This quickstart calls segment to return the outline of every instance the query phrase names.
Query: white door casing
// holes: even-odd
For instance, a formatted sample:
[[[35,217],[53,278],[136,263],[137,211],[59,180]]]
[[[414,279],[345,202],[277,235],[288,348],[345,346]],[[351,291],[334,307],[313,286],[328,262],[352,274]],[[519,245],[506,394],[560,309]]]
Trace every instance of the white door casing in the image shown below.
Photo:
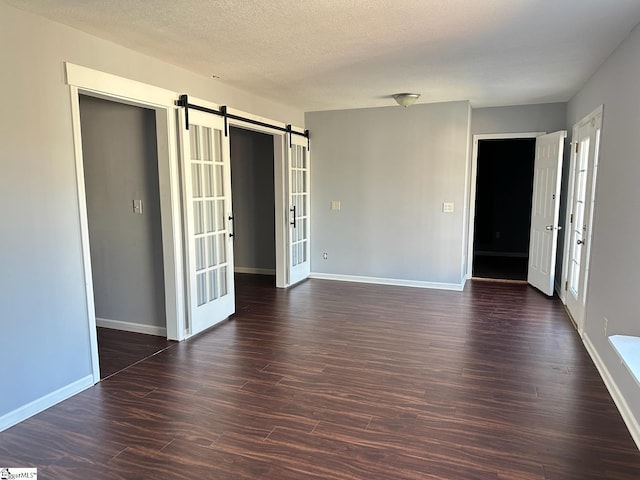
[[[289,203],[288,267],[288,284],[292,285],[307,278],[310,273],[310,194],[309,190],[310,180],[310,162],[307,138],[289,133],[290,141],[288,152],[287,165],[288,174],[287,179],[287,188]]]
[[[477,178],[479,147],[479,142],[486,140],[521,139],[530,138],[536,138],[546,133],[544,132],[523,132],[521,133],[480,134],[473,135],[473,145],[471,161],[471,169],[470,180],[467,186],[469,193],[468,210],[469,212],[467,221],[468,237],[465,273],[467,279],[472,278],[474,251],[475,219],[476,190],[477,186]]]
[[[530,238],[528,275],[528,282],[549,296],[553,295],[554,285],[559,213],[561,178],[564,142],[567,135],[567,131],[560,131],[537,137],[536,142],[536,149],[533,188]]]
[[[92,276],[84,179],[79,100],[79,94],[89,95],[108,100],[155,110],[156,117],[162,232],[167,338],[174,340],[184,340],[184,300],[182,284],[183,267],[182,260],[182,235],[180,213],[180,190],[176,141],[175,104],[176,93],[171,91],[77,65],[65,61],[66,80],[70,90],[71,114],[76,171],[76,177],[84,275],[85,281],[87,323],[89,335],[93,382],[99,383],[100,375]]]
[[[568,195],[567,200],[567,230],[565,236],[565,260],[563,272],[563,278],[565,282],[565,303],[579,331],[583,332],[585,316],[590,253],[592,236],[592,230],[600,137],[602,121],[602,105],[574,126],[572,138],[572,152]]]
[[[224,133],[224,120],[217,116],[193,110],[189,114],[189,129],[184,125],[184,116],[180,115],[182,139],[182,159],[184,203],[186,230],[187,281],[189,321],[188,331],[190,335],[196,334],[222,321],[235,312],[235,302],[233,256],[233,219],[231,197],[229,138]]]

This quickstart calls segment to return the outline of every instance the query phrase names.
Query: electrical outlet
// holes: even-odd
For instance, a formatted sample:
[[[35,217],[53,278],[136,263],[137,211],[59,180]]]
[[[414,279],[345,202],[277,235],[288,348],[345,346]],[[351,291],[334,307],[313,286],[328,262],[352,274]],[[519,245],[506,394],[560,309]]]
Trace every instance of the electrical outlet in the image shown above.
[[[607,336],[608,324],[608,318],[604,317],[603,323],[604,329],[604,335]]]
[[[325,252],[323,254],[323,259],[326,260],[328,259],[328,254],[329,253]]]

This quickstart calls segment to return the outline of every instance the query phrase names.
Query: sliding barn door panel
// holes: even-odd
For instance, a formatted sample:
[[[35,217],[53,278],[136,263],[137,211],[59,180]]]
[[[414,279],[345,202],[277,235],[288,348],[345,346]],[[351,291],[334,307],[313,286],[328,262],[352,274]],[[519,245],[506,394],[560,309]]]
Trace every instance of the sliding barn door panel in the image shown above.
[[[231,199],[230,161],[228,137],[224,135],[224,125],[222,117],[190,110],[188,130],[182,123],[183,140],[182,147],[184,204],[186,223],[186,239],[189,318],[189,331],[191,335],[198,333],[225,319],[235,312],[232,224],[233,218]]]
[[[288,265],[288,284],[292,285],[308,277],[310,273],[310,197],[309,187],[310,183],[309,155],[307,139],[301,136],[289,134],[291,137],[289,152],[287,160],[288,177],[287,186],[289,205]]]

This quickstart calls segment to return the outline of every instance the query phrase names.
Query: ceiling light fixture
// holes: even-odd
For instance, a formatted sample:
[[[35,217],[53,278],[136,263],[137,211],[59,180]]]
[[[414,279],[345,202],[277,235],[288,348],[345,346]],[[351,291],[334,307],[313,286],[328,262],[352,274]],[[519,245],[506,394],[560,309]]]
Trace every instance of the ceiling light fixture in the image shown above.
[[[394,94],[393,97],[397,103],[405,108],[415,103],[420,96],[420,94],[412,93],[400,93],[398,94]]]

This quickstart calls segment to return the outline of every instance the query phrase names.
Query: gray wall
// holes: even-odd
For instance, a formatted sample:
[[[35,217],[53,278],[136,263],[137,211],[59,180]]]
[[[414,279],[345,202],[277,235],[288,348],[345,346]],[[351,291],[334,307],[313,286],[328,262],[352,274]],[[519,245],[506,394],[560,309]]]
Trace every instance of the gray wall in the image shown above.
[[[431,282],[461,284],[464,206],[469,128],[469,102],[451,102],[447,103],[415,105],[409,108],[393,107],[306,113],[306,125],[311,131],[311,218],[312,240],[311,264],[312,272]],[[442,202],[455,202],[455,213],[442,212]],[[330,211],[331,200],[341,200],[341,211]],[[328,259],[323,261],[322,253],[327,251]]]
[[[80,100],[84,168],[96,317],[104,319],[140,324],[166,327],[162,246],[155,111],[83,96]],[[133,213],[132,202],[135,198],[143,201],[143,215]]]
[[[534,132],[552,132],[566,129],[566,103],[552,103],[548,104],[525,105],[501,107],[479,108],[472,110],[471,134],[513,133]]]
[[[0,378],[5,386],[0,399],[0,418],[20,407],[79,381],[86,381],[91,372],[91,362],[85,288],[83,273],[69,87],[64,82],[64,60],[150,84],[197,96],[280,121],[302,125],[304,116],[301,111],[267,100],[86,34],[79,31],[15,9],[0,1],[0,80],[5,94],[0,117],[0,158],[2,169],[0,177],[0,216],[2,223],[0,241],[0,326],[4,340],[0,352]]]
[[[275,249],[275,203],[274,180],[274,143],[273,136],[240,128],[230,128],[230,146],[234,224],[235,233],[234,242],[234,265],[241,268],[275,270],[276,266]]]
[[[567,129],[600,105],[604,104],[603,123],[592,240],[591,272],[588,286],[585,333],[618,386],[637,421],[640,421],[640,387],[621,363],[604,335],[603,318],[608,317],[608,334],[623,334],[640,336],[640,319],[638,301],[638,288],[640,284],[640,250],[637,245],[640,234],[640,199],[638,184],[640,177],[640,162],[638,156],[638,137],[640,130],[640,28],[636,27],[625,41],[621,44],[573,99],[569,102]]]

